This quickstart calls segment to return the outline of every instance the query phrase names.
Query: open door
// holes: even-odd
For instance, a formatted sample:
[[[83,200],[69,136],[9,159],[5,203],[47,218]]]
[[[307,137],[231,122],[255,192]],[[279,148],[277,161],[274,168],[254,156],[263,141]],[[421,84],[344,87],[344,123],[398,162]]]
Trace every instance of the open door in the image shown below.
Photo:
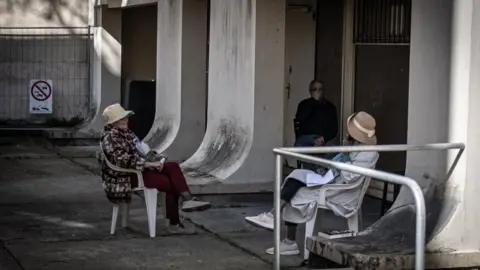
[[[293,122],[299,102],[308,97],[309,93],[308,88],[310,81],[314,79],[315,57],[315,30],[316,24],[314,19],[315,1],[311,1],[310,5],[306,5],[298,6],[293,4],[294,1],[289,1],[289,5],[286,14],[286,40],[285,42],[286,54],[285,99],[284,130],[284,146],[293,146],[295,141]],[[296,159],[287,158],[288,166],[296,167]]]

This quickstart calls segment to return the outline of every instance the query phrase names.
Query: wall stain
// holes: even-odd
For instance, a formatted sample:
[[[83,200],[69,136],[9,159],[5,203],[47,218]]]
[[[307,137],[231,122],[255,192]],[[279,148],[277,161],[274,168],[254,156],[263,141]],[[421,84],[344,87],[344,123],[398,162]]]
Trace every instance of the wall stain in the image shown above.
[[[151,146],[156,148],[164,144],[172,130],[173,126],[173,120],[162,117],[160,118],[155,119],[154,123],[160,123],[157,126],[155,131],[149,136],[145,139],[145,143],[146,143]]]
[[[181,166],[186,176],[194,178],[206,178],[214,181],[218,180],[214,174],[217,171],[221,171],[229,168],[239,161],[247,150],[249,138],[248,137],[248,129],[240,126],[234,121],[229,119],[222,119],[217,130],[217,135],[209,141],[205,151],[203,159],[199,162],[195,164],[187,166]]]
[[[314,249],[315,253],[328,259],[331,259],[329,255],[333,252],[326,253],[325,250],[330,249],[340,253],[342,257],[341,265],[347,265],[356,269],[366,269],[370,270],[381,269],[412,269],[414,261],[401,255],[413,255],[415,251],[415,216],[416,214],[414,202],[390,210],[380,219],[356,237],[330,240],[326,243],[316,244]],[[425,243],[428,243],[438,230],[435,230],[444,207],[448,207],[446,216],[441,219],[449,219],[457,206],[459,202],[451,198],[445,198],[445,191],[446,181],[439,179],[432,179],[428,176],[424,176],[431,183],[424,190],[426,209],[426,239]],[[429,251],[429,253],[434,253],[437,251]]]

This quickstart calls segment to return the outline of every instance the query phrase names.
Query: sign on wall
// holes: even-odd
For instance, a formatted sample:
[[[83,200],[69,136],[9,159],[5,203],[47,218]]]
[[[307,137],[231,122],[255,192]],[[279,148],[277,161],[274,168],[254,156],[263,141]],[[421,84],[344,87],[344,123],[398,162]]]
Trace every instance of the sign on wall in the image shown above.
[[[30,83],[29,95],[30,97],[30,114],[50,114],[54,111],[52,109],[53,89],[53,85],[51,80],[31,80]]]

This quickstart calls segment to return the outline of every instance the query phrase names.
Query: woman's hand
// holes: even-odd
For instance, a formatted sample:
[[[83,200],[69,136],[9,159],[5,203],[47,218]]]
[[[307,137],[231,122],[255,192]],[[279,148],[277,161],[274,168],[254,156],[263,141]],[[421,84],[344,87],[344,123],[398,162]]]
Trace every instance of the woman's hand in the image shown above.
[[[155,168],[159,167],[160,164],[157,162],[145,162],[145,167],[148,168]]]

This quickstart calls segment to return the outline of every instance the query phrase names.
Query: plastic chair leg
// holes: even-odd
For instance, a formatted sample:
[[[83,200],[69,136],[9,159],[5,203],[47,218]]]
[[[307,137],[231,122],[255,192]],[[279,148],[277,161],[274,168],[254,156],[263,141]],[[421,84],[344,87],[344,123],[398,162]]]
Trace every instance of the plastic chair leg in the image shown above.
[[[155,189],[151,189],[146,188],[144,191],[146,204],[149,230],[150,237],[154,238],[156,233],[156,223],[157,201],[157,197],[158,191]]]
[[[354,215],[348,218],[348,226],[349,230],[356,232],[358,232],[361,228],[362,226],[361,222],[362,224],[361,210],[359,209]]]
[[[318,210],[315,210],[315,212],[312,218],[306,222],[304,245],[304,259],[307,260],[308,260],[309,255],[309,251],[307,249],[307,244],[306,246],[307,240],[307,238],[313,236],[313,234],[317,217]]]
[[[112,219],[111,226],[111,234],[113,235],[115,232],[116,224],[118,216],[119,209],[119,205],[118,204],[114,204],[113,209]]]

